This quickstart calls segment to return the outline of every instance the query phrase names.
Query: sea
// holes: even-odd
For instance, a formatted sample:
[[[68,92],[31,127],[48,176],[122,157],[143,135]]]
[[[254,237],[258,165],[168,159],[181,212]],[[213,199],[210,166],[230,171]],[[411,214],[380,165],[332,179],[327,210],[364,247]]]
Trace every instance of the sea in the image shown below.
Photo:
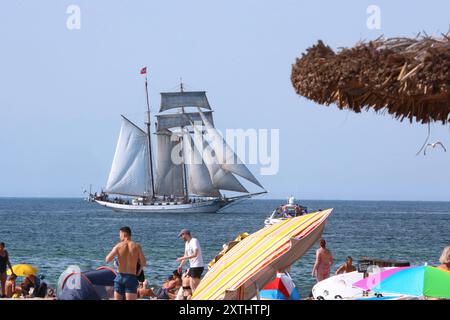
[[[278,206],[287,200],[244,200],[218,213],[192,214],[164,214],[118,213],[82,199],[18,198],[0,198],[0,241],[5,242],[13,264],[26,263],[38,267],[40,273],[51,286],[56,287],[60,276],[69,266],[77,266],[82,270],[92,270],[105,265],[104,258],[118,241],[118,229],[123,226],[131,227],[134,240],[141,244],[148,261],[145,273],[150,284],[155,287],[162,284],[164,280],[178,265],[176,258],[183,255],[184,243],[176,236],[181,229],[188,228],[200,242],[206,264],[221,250],[223,245],[244,232],[252,233],[264,227],[264,219]],[[335,208],[327,223],[323,236],[335,259],[334,271],[350,254],[356,263],[361,256],[407,261],[414,265],[437,265],[439,257],[444,247],[450,244],[450,202],[414,202],[299,200],[299,203],[309,208],[310,212],[315,209]],[[291,275],[304,299],[316,282],[311,275],[317,244],[291,267]]]

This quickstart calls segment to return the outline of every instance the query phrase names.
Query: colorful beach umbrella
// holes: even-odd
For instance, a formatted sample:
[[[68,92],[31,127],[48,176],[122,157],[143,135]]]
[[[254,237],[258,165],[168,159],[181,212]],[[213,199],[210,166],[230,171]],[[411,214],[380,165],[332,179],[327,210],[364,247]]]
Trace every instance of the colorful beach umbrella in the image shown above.
[[[419,266],[417,267],[406,267],[390,269],[361,280],[353,284],[356,287],[362,288],[364,290],[371,290],[377,293],[399,294],[419,297],[424,296],[429,297],[450,299],[450,272],[429,266]]]
[[[299,300],[300,296],[294,282],[288,273],[278,273],[276,278],[268,284],[260,291],[259,295],[260,299],[267,300]]]
[[[285,220],[269,227],[263,228],[247,237],[237,244],[218,261],[207,273],[193,294],[193,300],[250,300],[268,283],[275,278],[277,272],[286,269],[306,253],[320,237],[324,229],[326,221],[333,209],[323,211]]]
[[[26,277],[27,276],[35,275],[38,273],[38,269],[35,267],[31,265],[27,264],[19,264],[12,266],[13,272],[18,276]],[[8,270],[7,274],[10,275],[11,275],[11,270]]]

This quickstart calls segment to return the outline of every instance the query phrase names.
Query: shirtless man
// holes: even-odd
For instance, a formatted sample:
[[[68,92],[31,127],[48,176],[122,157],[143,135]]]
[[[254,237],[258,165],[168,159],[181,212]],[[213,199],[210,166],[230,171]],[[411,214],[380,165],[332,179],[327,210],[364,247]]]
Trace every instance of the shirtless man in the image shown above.
[[[330,274],[330,270],[332,265],[334,261],[331,251],[326,248],[326,242],[323,238],[320,242],[320,248],[316,252],[316,260],[313,269],[312,274],[314,278],[315,276],[318,282],[328,278]]]
[[[145,282],[139,282],[139,284],[137,292],[137,298],[154,297],[155,297],[155,294],[151,288],[147,288],[147,280],[143,281]]]
[[[128,227],[121,228],[119,233],[120,241],[111,251],[104,260],[108,263],[113,261],[116,256],[119,262],[117,275],[114,281],[114,296],[115,300],[121,300],[125,297],[126,300],[136,300],[137,296],[137,290],[139,285],[137,275],[139,275],[142,270],[146,265],[146,260],[140,245],[131,240],[131,229]],[[135,269],[139,262],[140,270]]]
[[[336,275],[346,273],[352,272],[356,271],[356,267],[352,264],[353,261],[351,256],[348,256],[345,263],[337,269],[336,274]]]

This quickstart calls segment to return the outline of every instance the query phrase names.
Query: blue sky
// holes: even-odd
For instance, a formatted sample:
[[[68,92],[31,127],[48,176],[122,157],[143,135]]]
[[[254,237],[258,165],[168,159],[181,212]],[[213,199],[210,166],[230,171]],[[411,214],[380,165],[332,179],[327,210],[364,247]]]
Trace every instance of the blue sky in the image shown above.
[[[349,46],[362,39],[373,39],[383,34],[387,36],[412,36],[423,30],[435,35],[448,30],[450,3],[446,1],[428,1],[412,5],[410,1],[209,1],[205,0],[127,1],[55,1],[9,0],[0,3],[0,36],[2,43],[0,66],[0,196],[78,196],[91,183],[98,188],[105,184],[113,156],[122,113],[133,119],[144,119],[145,97],[139,69],[146,64],[150,69],[151,106],[156,109],[160,91],[173,90],[182,76],[187,88],[206,90],[214,110],[218,128],[280,128],[280,170],[277,175],[259,177],[270,192],[266,198],[283,198],[294,193],[298,198],[322,199],[449,200],[449,168],[450,152],[435,150],[425,157],[414,155],[426,138],[427,127],[419,124],[400,123],[390,117],[371,113],[353,114],[336,108],[319,106],[296,95],[290,83],[290,66],[305,49],[321,39],[334,48]],[[66,28],[67,8],[72,3],[81,8],[81,30],[70,30]],[[368,30],[366,8],[373,3],[381,8],[381,30]],[[440,140],[450,149],[450,127],[437,124],[432,126],[432,141]]]

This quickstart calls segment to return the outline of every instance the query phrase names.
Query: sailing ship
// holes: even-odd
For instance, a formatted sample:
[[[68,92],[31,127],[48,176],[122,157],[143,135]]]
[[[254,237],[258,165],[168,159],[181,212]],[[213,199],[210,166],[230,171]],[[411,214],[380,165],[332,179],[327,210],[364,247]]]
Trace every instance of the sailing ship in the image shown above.
[[[122,115],[122,124],[112,165],[106,185],[100,194],[91,195],[91,200],[101,205],[116,211],[158,213],[204,213],[215,212],[240,200],[268,192],[239,158],[214,126],[213,113],[205,91],[185,91],[181,82],[179,92],[161,92],[161,103],[154,134],[151,130],[151,119],[147,80],[146,77],[145,84],[147,99],[146,131]],[[239,180],[237,175],[262,189],[262,192],[250,193]],[[152,134],[156,136],[157,149],[155,167],[153,163]],[[232,191],[240,194],[233,197],[226,197],[222,191]],[[196,142],[199,135],[202,141],[200,147]],[[185,111],[192,108],[196,111]]]

